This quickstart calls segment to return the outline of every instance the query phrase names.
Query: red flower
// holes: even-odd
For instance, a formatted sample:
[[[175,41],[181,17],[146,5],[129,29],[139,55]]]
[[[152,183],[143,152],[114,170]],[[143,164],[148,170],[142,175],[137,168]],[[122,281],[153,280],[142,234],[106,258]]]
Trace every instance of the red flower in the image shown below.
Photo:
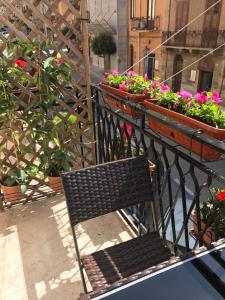
[[[125,139],[127,139],[127,137],[130,138],[132,133],[132,128],[130,124],[128,123],[125,124],[127,125],[123,124],[122,124],[120,128],[125,132],[122,134],[122,138]],[[126,133],[127,130],[127,135]]]
[[[217,195],[217,200],[220,202],[224,200],[225,200],[225,191],[220,193]]]
[[[17,59],[15,63],[21,68],[24,69],[27,63],[23,60],[21,59],[18,60]]]
[[[55,60],[56,63],[62,63],[63,62],[63,58],[61,57],[56,57]]]

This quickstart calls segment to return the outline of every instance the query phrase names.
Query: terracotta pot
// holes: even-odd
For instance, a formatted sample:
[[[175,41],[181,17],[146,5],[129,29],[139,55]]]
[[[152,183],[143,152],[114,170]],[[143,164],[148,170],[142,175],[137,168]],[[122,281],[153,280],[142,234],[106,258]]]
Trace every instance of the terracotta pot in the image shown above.
[[[221,158],[222,154],[217,151],[211,147],[203,144],[195,140],[181,132],[153,118],[149,118],[149,127],[153,130],[167,137],[172,140],[176,141],[179,144],[185,148],[198,155],[207,161],[213,160],[217,160]],[[196,130],[201,129],[203,133],[207,135],[215,138],[219,140],[225,140],[225,129],[219,129],[203,123],[199,121],[157,105],[152,101],[145,100],[144,103],[145,107],[153,111],[161,114]]]
[[[64,191],[61,179],[61,177],[56,177],[48,176],[49,184],[49,185],[53,191],[54,190],[56,192],[62,192]]]
[[[211,243],[216,241],[215,236],[214,230],[210,227],[208,227],[202,238],[203,243],[206,245],[210,245]],[[191,229],[191,233],[193,236],[193,237],[197,238],[198,234],[199,234],[197,222],[197,215],[195,210],[193,210],[191,214],[192,219],[193,223],[193,229]],[[205,230],[206,224],[202,219],[201,222],[201,230]]]
[[[99,86],[103,89],[113,94],[122,98],[122,99],[130,101],[136,103],[143,103],[144,101],[145,100],[149,98],[149,95],[133,94],[128,93],[115,88],[109,86],[103,83],[100,83]],[[123,104],[119,101],[111,96],[104,94],[103,97],[104,97],[104,101],[108,104],[116,107],[120,109],[126,113],[133,116],[133,117],[137,117],[141,116],[141,113],[136,112],[135,109],[133,109]]]
[[[1,189],[3,193],[5,200],[8,202],[14,203],[20,201],[24,196],[19,185],[18,186],[14,186],[10,187],[9,186],[5,186],[1,184]]]

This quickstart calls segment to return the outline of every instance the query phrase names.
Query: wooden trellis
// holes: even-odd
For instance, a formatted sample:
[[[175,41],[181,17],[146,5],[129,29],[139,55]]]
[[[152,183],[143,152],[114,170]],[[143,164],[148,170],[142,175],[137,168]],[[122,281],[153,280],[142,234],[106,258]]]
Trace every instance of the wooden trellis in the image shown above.
[[[70,115],[76,115],[77,120],[76,124],[70,125],[64,139],[68,139],[73,129],[76,127],[76,138],[71,138],[70,142],[66,145],[67,149],[75,154],[77,158],[76,166],[80,167],[95,164],[95,152],[93,128],[91,92],[90,91],[89,64],[89,49],[88,40],[87,17],[86,0],[7,0],[0,0],[0,29],[4,26],[8,29],[8,34],[0,33],[0,54],[2,57],[9,41],[13,42],[18,38],[24,41],[31,41],[36,38],[42,45],[47,39],[51,39],[55,41],[55,47],[52,53],[60,53],[63,59],[69,63],[72,67],[74,78],[72,81],[73,89],[66,90],[66,82],[61,82],[56,88],[62,89],[64,95],[64,99],[59,99],[58,103],[55,107],[54,114],[58,114],[64,124]],[[41,145],[35,144],[27,133],[26,125],[24,128],[15,128],[15,131],[20,130],[20,142],[34,151],[18,158],[23,166],[28,165],[38,167],[38,157],[42,152]],[[41,198],[52,194],[53,192],[49,187],[46,178],[39,176],[33,176],[28,183],[28,190],[24,196],[24,200]],[[12,164],[15,159],[14,151],[14,144],[11,137],[7,133],[1,134],[0,141],[1,146],[0,157],[0,167],[9,166],[9,157]],[[21,90],[16,96],[22,108],[26,105],[25,97],[28,97],[30,101],[37,99],[37,93],[31,89],[21,86],[16,79],[9,78],[15,89]],[[36,69],[35,60],[29,64]],[[23,110],[18,110],[17,114],[23,114]],[[15,54],[14,60],[18,59],[17,54]],[[44,59],[46,54],[42,53]],[[28,73],[28,78],[32,81]],[[63,110],[64,114],[60,114]]]

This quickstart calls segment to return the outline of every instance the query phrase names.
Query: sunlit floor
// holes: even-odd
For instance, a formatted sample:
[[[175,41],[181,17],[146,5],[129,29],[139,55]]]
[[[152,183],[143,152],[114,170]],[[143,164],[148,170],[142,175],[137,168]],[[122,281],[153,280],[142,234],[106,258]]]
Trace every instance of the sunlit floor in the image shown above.
[[[75,300],[83,293],[74,248],[65,202],[63,197],[57,196],[57,197],[14,207],[0,214],[0,300],[66,300]],[[79,244],[82,254],[86,254],[122,241],[129,239],[131,235],[117,214],[113,213],[84,223],[78,227]]]

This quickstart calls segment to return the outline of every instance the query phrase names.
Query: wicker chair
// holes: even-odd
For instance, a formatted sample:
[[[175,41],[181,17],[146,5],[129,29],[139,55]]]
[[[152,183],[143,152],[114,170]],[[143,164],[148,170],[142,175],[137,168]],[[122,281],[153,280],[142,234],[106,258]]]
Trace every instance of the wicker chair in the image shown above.
[[[80,222],[100,216],[114,211],[145,202],[153,203],[153,196],[152,192],[148,160],[143,155],[135,158],[131,158],[95,166],[80,170],[67,173],[62,176],[63,183],[66,197],[69,216],[71,224],[80,271],[85,293],[87,293],[87,289],[84,278],[84,268],[94,291],[100,291],[108,287],[112,284],[120,280],[128,277],[167,260],[171,257],[171,253],[161,240],[157,231],[148,233],[131,240],[108,248],[80,258],[78,243],[76,237],[75,226]]]

